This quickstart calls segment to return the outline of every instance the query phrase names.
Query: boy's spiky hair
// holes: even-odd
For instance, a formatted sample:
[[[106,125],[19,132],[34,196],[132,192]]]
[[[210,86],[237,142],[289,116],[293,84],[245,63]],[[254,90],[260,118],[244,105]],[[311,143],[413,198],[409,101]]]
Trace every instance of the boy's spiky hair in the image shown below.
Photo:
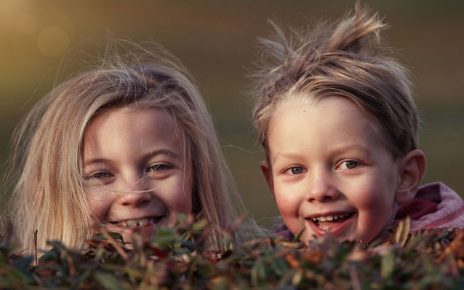
[[[255,94],[258,98],[253,113],[253,120],[259,136],[260,143],[267,149],[267,133],[270,120],[277,105],[297,95],[317,99],[334,96],[347,98],[356,103],[372,120],[394,158],[402,156],[417,147],[418,118],[416,107],[411,94],[409,77],[405,69],[393,58],[388,55],[388,50],[380,42],[380,32],[385,26],[376,14],[373,14],[357,5],[355,11],[334,25],[320,23],[307,33],[293,31],[288,35],[277,25],[272,23],[275,33],[274,38],[261,40],[264,58],[256,77],[257,83]]]

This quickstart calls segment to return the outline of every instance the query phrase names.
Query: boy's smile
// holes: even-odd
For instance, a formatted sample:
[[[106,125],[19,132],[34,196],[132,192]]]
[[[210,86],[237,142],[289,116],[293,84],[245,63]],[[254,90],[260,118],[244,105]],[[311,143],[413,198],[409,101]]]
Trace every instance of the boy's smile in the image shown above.
[[[278,105],[271,119],[268,132],[268,161],[262,164],[262,169],[268,183],[275,196],[278,208],[287,227],[296,235],[303,231],[301,238],[305,242],[316,236],[321,236],[329,233],[341,239],[371,241],[393,222],[395,211],[397,189],[400,182],[400,162],[394,160],[390,152],[386,149],[380,131],[359,107],[347,99],[339,97],[329,97],[317,101],[304,95],[301,99],[297,96]]]
[[[354,212],[336,212],[332,213],[328,213],[312,215],[306,218],[307,223],[313,230],[316,235],[321,236],[329,233],[332,235],[337,236],[350,226],[353,220]]]

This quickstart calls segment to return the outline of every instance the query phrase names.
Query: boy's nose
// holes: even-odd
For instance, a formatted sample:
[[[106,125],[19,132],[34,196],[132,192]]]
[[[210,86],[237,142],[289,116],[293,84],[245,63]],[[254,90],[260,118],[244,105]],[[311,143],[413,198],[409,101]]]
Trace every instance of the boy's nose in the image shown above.
[[[330,173],[320,171],[318,172],[314,172],[310,173],[309,178],[309,184],[307,192],[307,195],[306,199],[310,202],[325,202],[337,199],[339,195],[338,191],[334,185]]]

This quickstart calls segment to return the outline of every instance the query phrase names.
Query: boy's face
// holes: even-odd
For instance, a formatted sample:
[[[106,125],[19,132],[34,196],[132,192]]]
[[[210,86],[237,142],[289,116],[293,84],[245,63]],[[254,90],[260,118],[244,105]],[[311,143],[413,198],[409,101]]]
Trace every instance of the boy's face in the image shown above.
[[[353,102],[340,97],[331,97],[316,101],[291,100],[279,105],[271,119],[268,132],[269,163],[262,163],[262,169],[269,185],[275,196],[278,208],[287,227],[296,235],[302,232],[301,240],[305,242],[316,236],[322,236],[328,233],[340,239],[370,242],[392,221],[395,213],[395,197],[400,179],[400,168],[382,142],[381,136],[375,129],[373,124]]]
[[[157,225],[174,225],[176,213],[191,213],[192,209],[191,201],[192,191],[192,171],[190,162],[186,162],[180,144],[182,139],[181,130],[176,121],[163,110],[151,108],[143,109],[125,107],[111,109],[100,114],[91,122],[85,133],[83,147],[83,171],[89,203],[94,219],[109,231],[121,233],[125,241],[130,242],[133,232],[139,232],[148,237],[153,234]]]

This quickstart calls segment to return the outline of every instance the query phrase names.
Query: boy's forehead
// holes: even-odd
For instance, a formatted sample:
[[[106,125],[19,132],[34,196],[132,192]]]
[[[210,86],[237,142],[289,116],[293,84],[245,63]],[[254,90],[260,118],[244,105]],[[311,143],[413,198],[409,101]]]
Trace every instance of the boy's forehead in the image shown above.
[[[288,99],[277,106],[269,123],[267,151],[271,153],[273,144],[269,142],[277,135],[279,140],[286,140],[292,143],[309,139],[322,139],[327,138],[331,135],[336,135],[341,139],[346,138],[348,141],[352,137],[371,136],[368,138],[374,138],[385,144],[383,135],[374,117],[363,110],[353,101],[344,97],[334,96],[317,99],[313,97],[303,96],[299,95]],[[323,127],[329,132],[322,132],[316,129],[318,127]],[[335,142],[335,138],[331,136],[331,140]]]
[[[308,92],[301,92],[291,90],[285,95],[281,99],[277,106],[287,103],[297,103],[303,105],[308,105],[313,104],[319,100],[320,98],[317,97],[314,93]]]
[[[338,95],[318,96],[312,93],[297,93],[286,96],[288,97],[282,99],[279,103],[276,104],[274,111],[274,115],[278,114],[282,111],[290,109],[294,110],[297,109],[305,110],[308,108],[315,110],[324,107],[328,104],[339,103],[339,106],[335,105],[336,106],[331,105],[330,111],[338,112],[337,111],[343,112],[347,110],[361,112],[363,115],[358,117],[369,119],[372,123],[372,116],[353,100],[347,97]]]

